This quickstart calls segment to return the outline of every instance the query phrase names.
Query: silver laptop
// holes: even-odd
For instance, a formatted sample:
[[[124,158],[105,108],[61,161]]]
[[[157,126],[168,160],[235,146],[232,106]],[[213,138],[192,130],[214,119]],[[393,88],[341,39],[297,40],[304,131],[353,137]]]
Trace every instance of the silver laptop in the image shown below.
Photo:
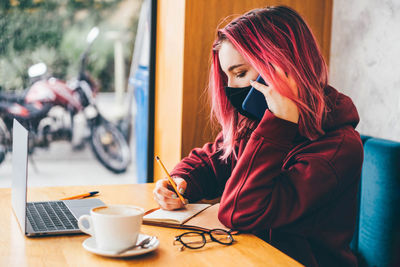
[[[100,199],[87,199],[56,201],[32,202],[27,202],[27,187],[28,165],[28,132],[18,121],[14,119],[13,126],[13,148],[12,155],[13,169],[12,192],[12,206],[13,210],[21,229],[25,235],[30,236],[51,235],[70,234],[81,233],[77,225],[77,220],[81,215],[88,214],[91,208],[99,206],[105,205]]]

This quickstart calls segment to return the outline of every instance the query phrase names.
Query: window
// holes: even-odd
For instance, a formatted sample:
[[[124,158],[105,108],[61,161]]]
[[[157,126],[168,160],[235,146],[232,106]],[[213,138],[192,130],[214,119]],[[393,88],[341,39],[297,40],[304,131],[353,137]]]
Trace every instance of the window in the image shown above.
[[[136,63],[131,59],[136,57],[133,50],[151,46],[142,31],[140,48],[136,41],[142,6],[148,0],[94,0],[90,1],[74,0],[3,0],[0,4],[0,95],[34,95],[43,104],[51,104],[47,113],[35,123],[29,120],[33,137],[30,143],[29,179],[30,185],[41,186],[87,184],[130,183],[138,182],[135,151],[135,128],[131,126],[136,115],[131,113],[141,108],[137,105],[138,89],[141,80],[146,79],[148,88],[148,61],[141,59]],[[7,187],[11,185],[12,169],[10,148],[2,134],[0,122],[0,187]],[[123,153],[117,151],[122,145],[118,143],[111,145],[110,127],[118,130],[130,145],[128,151],[130,159],[127,169],[117,175],[119,164],[117,158],[122,162]],[[96,109],[85,108],[91,100],[81,95],[88,94],[87,88],[95,92],[93,96],[99,112],[111,125],[106,124],[93,130],[93,119]],[[0,107],[0,119],[11,135],[12,120],[9,111]],[[60,93],[57,100],[43,101],[43,95],[54,90]],[[40,89],[34,94],[30,90],[41,81],[46,81],[48,89]],[[73,99],[62,99],[64,92],[70,90]],[[3,107],[16,103],[2,99]],[[148,122],[148,113],[136,116]],[[82,110],[74,105],[74,99],[82,105]],[[147,66],[147,73],[137,74]],[[21,107],[26,107],[26,103],[20,103]],[[135,89],[136,100],[132,95]],[[95,149],[96,145],[103,147]],[[144,100],[149,101],[148,96]],[[109,162],[114,161],[114,165]]]

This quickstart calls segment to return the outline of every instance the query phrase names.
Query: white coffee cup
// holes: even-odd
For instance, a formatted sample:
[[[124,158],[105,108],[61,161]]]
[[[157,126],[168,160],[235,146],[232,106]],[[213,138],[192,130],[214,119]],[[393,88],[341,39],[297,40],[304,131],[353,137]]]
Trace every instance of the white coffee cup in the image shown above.
[[[97,246],[99,249],[111,251],[116,251],[124,249],[136,244],[142,221],[144,210],[140,207],[125,205],[109,205],[94,208],[90,210],[90,215],[81,215],[78,221],[78,225],[81,231],[90,235],[95,238]],[[83,224],[84,220],[88,222],[89,226],[87,229]]]

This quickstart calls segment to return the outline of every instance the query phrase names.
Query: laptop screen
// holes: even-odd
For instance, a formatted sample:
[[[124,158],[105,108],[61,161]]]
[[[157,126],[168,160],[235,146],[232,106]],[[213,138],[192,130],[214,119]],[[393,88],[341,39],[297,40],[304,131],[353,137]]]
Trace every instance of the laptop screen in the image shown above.
[[[27,198],[26,194],[27,188],[27,181],[28,139],[28,131],[14,118],[13,125],[13,138],[12,161],[13,166],[12,193],[12,207],[17,218],[21,228],[24,234],[26,231],[26,204]]]

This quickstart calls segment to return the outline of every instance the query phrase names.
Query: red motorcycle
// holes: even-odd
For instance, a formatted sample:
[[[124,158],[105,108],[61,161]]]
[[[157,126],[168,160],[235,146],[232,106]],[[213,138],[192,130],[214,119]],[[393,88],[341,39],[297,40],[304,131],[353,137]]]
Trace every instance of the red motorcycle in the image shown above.
[[[29,69],[29,76],[37,80],[21,95],[13,93],[0,92],[0,164],[4,159],[7,153],[11,151],[12,147],[11,135],[13,117],[30,130],[29,150],[31,154],[35,147],[48,147],[52,141],[61,140],[71,141],[74,136],[74,119],[77,114],[83,114],[90,131],[89,141],[96,158],[108,169],[116,173],[125,172],[130,162],[130,148],[124,136],[118,128],[101,115],[96,105],[95,98],[98,88],[94,82],[85,70],[87,59],[91,45],[98,35],[99,31],[96,26],[89,33],[87,39],[88,45],[85,51],[81,54],[79,73],[76,79],[68,83],[53,77],[47,78],[43,76],[46,71],[46,66],[42,63],[36,64]]]

